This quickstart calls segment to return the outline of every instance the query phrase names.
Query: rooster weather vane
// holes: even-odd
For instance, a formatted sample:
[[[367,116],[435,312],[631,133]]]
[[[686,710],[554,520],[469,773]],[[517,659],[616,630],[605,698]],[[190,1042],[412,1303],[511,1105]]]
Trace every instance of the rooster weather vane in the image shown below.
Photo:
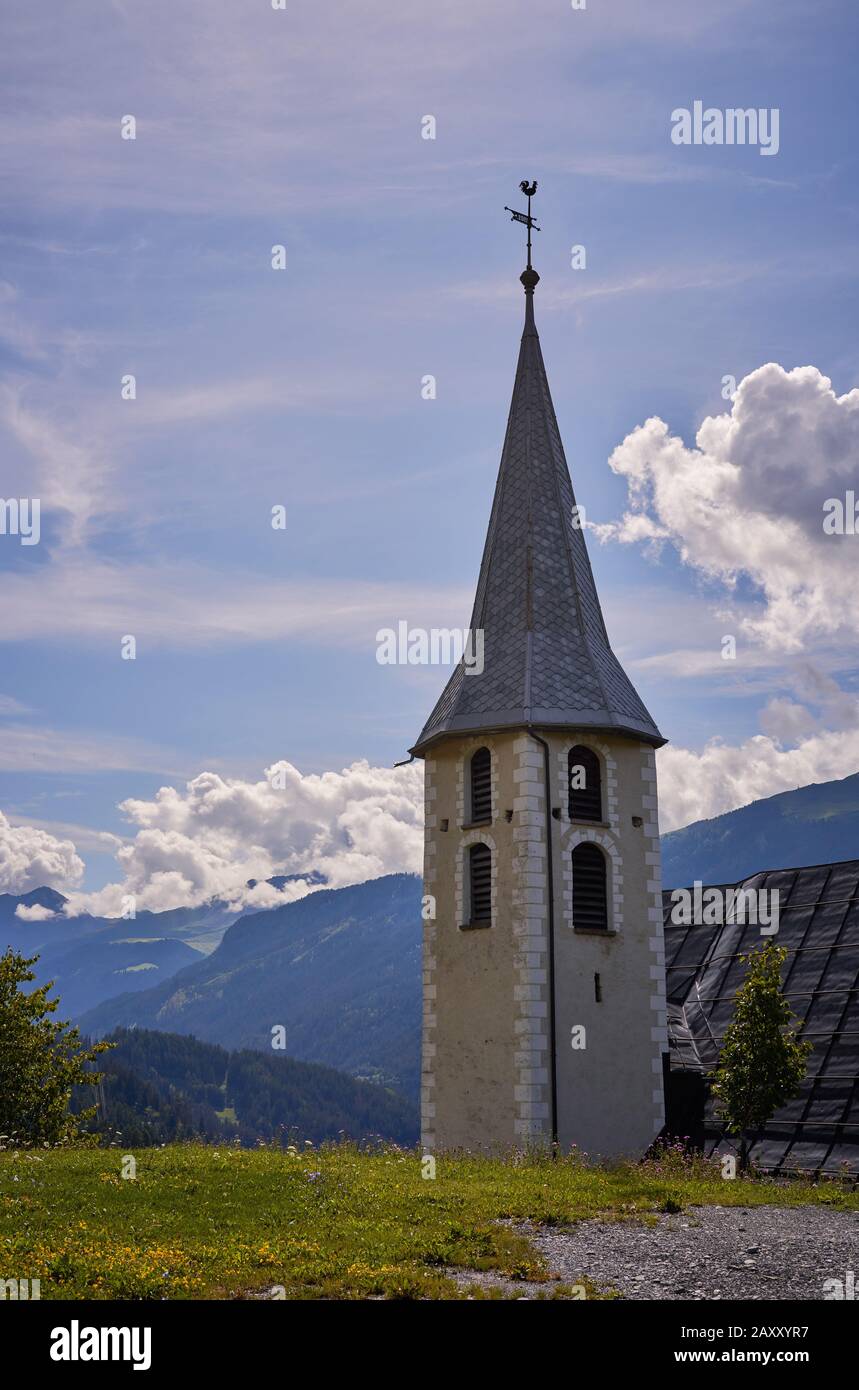
[[[525,224],[528,230],[527,245],[527,269],[532,271],[531,256],[532,245],[531,240],[531,230],[541,231],[531,215],[531,199],[537,191],[537,180],[530,182],[523,180],[520,184],[520,189],[528,197],[528,212],[524,213],[514,210],[506,206],[504,210],[511,213],[511,220]]]

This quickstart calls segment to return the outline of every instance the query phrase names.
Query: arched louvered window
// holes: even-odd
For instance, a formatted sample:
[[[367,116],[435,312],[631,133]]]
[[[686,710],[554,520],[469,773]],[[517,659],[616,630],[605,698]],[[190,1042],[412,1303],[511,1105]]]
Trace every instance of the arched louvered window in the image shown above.
[[[484,747],[477,750],[471,758],[470,767],[470,818],[472,824],[491,822],[491,756],[488,748]]]
[[[592,843],[586,842],[576,846],[572,853],[572,875],[573,925],[574,929],[608,930],[607,889],[607,867],[605,857],[599,847]]]
[[[601,767],[598,755],[591,749],[581,745],[572,747],[568,756],[569,816],[571,820],[602,821]]]
[[[475,923],[489,923],[491,919],[491,850],[486,844],[478,843],[469,847],[470,922]]]

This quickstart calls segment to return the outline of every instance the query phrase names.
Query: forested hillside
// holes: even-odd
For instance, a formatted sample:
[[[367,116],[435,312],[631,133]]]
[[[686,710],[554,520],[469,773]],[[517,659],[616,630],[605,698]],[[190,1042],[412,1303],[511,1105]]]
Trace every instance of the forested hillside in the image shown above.
[[[409,1145],[417,1140],[417,1113],[409,1101],[382,1087],[357,1081],[329,1067],[300,1062],[279,1053],[232,1052],[189,1036],[145,1030],[118,1030],[109,1039],[117,1045],[98,1060],[103,1079],[99,1088],[83,1087],[72,1098],[76,1112],[97,1102],[99,1113],[89,1128],[126,1149],[195,1138],[211,1140],[238,1139],[245,1146],[264,1140],[319,1142],[345,1136],[358,1141],[376,1135]]]
[[[706,884],[734,883],[762,870],[797,867],[859,858],[859,773],[838,780],[814,784],[759,800],[715,818],[699,821],[661,837],[664,887],[688,886],[697,879]]]
[[[321,890],[286,906],[244,917],[229,928],[218,950],[155,988],[113,999],[83,1015],[81,1029],[99,1037],[115,1028],[136,1026],[185,1033],[234,1049],[255,1048],[269,1054],[272,1028],[281,1024],[286,1030],[286,1050],[291,1057],[331,1065],[356,1077],[378,1081],[416,1099],[419,1087],[419,1022],[421,1014],[421,884],[416,877],[402,873],[337,890]]]

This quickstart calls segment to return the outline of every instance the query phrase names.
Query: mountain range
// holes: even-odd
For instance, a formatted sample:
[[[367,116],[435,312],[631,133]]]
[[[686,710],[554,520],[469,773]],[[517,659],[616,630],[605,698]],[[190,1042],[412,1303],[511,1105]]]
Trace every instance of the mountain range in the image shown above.
[[[418,877],[399,873],[338,890],[321,890],[278,908],[243,917],[228,928],[219,947],[211,955],[181,969],[169,979],[139,993],[127,992],[84,1013],[77,1021],[84,1032],[99,1037],[118,1027],[143,1027],[188,1034],[233,1049],[256,1049],[270,1053],[274,1029],[285,1028],[286,1051],[291,1057],[336,1067],[354,1077],[376,1081],[414,1099],[419,1089],[419,1022],[421,1014],[421,885]]]
[[[99,1037],[118,1027],[168,1030],[231,1049],[270,1052],[272,1028],[284,1027],[287,1053],[295,1059],[336,1067],[354,1077],[374,1080],[415,1098],[419,1083],[421,888],[416,876],[393,875],[338,890],[320,888],[293,903],[236,917],[222,903],[158,914],[141,911],[133,922],[59,916],[43,921],[22,922],[14,916],[17,902],[36,903],[62,914],[63,896],[44,888],[20,898],[0,894],[0,950],[8,940],[31,955],[40,950],[39,980],[54,979],[62,1012]],[[859,773],[843,779],[783,793],[662,836],[664,886],[736,882],[756,871],[859,857]]]
[[[757,872],[770,869],[799,867],[859,857],[859,772],[841,779],[807,786],[760,800],[718,817],[694,823],[661,837],[663,885],[667,888],[687,886],[697,879],[706,884],[734,883]]]
[[[158,912],[142,909],[131,919],[66,915],[67,898],[51,888],[39,888],[21,896],[0,894],[0,952],[10,946],[30,957],[39,956],[34,968],[37,984],[52,982],[61,998],[64,1016],[76,1018],[104,1000],[121,993],[144,991],[215,950],[229,927],[242,913],[219,899],[199,906]],[[278,876],[267,881],[279,890],[299,879],[315,887],[326,881],[322,875],[315,874]],[[28,909],[37,906],[54,914],[43,918],[23,919],[17,915],[18,904]],[[245,909],[251,915],[260,909]]]

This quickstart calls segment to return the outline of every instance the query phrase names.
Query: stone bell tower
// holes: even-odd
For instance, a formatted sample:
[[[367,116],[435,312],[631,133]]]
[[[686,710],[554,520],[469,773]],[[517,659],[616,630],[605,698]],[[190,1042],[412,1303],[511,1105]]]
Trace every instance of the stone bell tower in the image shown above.
[[[565,1153],[573,1144],[593,1157],[639,1156],[664,1124],[662,1069],[667,1041],[655,750],[665,742],[610,647],[552,403],[534,316],[534,292],[540,278],[530,263],[530,196],[536,186],[522,185],[529,198],[525,320],[509,416],[471,622],[472,635],[483,633],[483,662],[468,654],[455,670],[411,752],[425,760],[425,893],[435,898],[436,918],[425,923],[422,1136],[427,1153],[457,1148],[493,1150],[557,1141]]]

